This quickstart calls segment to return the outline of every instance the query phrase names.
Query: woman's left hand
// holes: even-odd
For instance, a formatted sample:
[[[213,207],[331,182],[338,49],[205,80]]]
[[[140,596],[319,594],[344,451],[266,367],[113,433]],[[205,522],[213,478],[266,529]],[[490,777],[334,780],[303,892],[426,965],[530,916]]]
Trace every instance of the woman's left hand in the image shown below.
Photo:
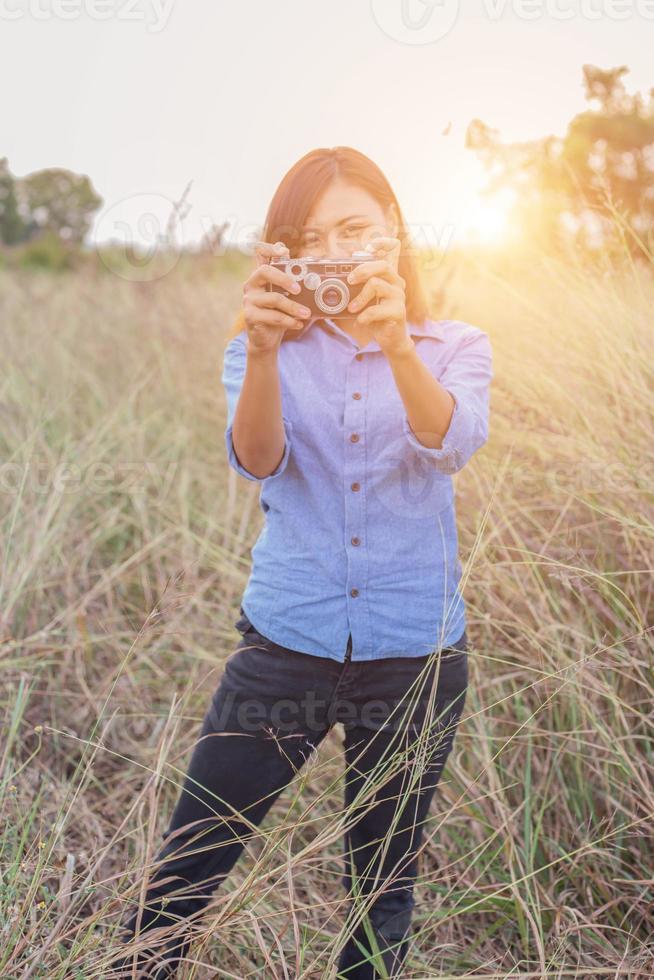
[[[375,256],[375,260],[358,265],[346,279],[349,284],[365,283],[359,294],[348,306],[348,312],[355,313],[362,310],[356,318],[357,325],[369,328],[383,352],[388,355],[405,350],[412,342],[406,331],[405,280],[397,273],[401,244],[397,238],[375,238],[368,248]]]

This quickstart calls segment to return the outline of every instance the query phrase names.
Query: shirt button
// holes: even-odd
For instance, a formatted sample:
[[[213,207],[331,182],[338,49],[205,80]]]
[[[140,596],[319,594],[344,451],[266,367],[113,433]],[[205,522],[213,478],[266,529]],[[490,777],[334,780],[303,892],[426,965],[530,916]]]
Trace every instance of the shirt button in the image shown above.
[[[360,392],[354,392],[352,395],[353,399],[358,400],[362,399],[360,398],[362,397]]]
[[[360,489],[360,484],[357,482],[355,482],[351,484],[351,490],[355,492],[359,491]]]
[[[350,595],[353,597],[357,597],[359,594],[359,590],[355,588],[352,588],[350,591]]]
[[[355,355],[355,359],[359,361],[360,361],[363,359],[363,355],[360,353]]]
[[[356,537],[351,537],[351,541],[352,545],[357,546],[360,544],[360,538]]]
[[[357,433],[353,433],[350,437],[350,442],[354,443],[358,442],[360,437]]]

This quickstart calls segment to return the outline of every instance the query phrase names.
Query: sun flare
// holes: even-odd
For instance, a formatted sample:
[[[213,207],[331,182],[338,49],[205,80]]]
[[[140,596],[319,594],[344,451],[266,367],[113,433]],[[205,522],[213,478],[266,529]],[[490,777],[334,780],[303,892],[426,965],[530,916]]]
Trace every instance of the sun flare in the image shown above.
[[[508,238],[510,231],[510,210],[512,202],[508,195],[496,195],[492,197],[487,197],[481,194],[477,194],[465,213],[462,230],[464,239],[472,244],[480,244],[489,246],[502,244]]]

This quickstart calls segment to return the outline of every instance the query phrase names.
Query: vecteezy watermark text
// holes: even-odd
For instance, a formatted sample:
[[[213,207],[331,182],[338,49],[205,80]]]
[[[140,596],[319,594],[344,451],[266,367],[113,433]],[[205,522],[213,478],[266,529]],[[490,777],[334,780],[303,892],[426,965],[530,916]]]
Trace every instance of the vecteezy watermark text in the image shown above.
[[[654,20],[654,0],[483,0],[483,6],[489,20],[500,20],[508,11],[521,20],[536,20],[544,18],[566,21],[578,17],[583,20],[598,21],[603,19],[621,21],[637,16],[647,20]]]
[[[27,493],[48,495],[52,493],[66,494],[83,493],[89,495],[97,495],[115,493],[156,495],[160,501],[164,499],[170,488],[178,466],[176,461],[161,463],[155,460],[139,459],[135,460],[93,461],[83,464],[71,462],[61,462],[54,465],[46,459],[35,456],[23,461],[6,461],[0,465],[0,496]]]
[[[300,698],[264,699],[254,696],[243,698],[236,691],[228,691],[213,700],[207,711],[216,731],[228,731],[234,722],[238,731],[251,733],[267,731],[275,735],[296,735],[300,733],[323,733],[337,723],[347,726],[359,726],[372,729],[412,728],[416,733],[421,731],[442,737],[452,736],[457,726],[460,696],[445,700],[441,698],[431,702],[425,697],[421,704],[416,697],[389,699],[364,699],[356,701],[341,697],[330,699],[320,696],[317,691],[307,690]]]
[[[150,34],[161,32],[166,26],[172,12],[174,0],[0,0],[0,20],[13,21],[28,19],[39,21],[61,20],[72,21],[85,17],[91,20],[102,21],[113,19],[121,21],[145,23]]]
[[[654,0],[481,0],[481,11],[490,22],[497,22],[510,15],[520,20],[531,21],[546,19],[569,21],[575,18],[592,22],[601,20],[624,21],[638,17],[647,21],[654,21]],[[371,13],[379,28],[389,37],[401,43],[412,45],[421,45],[433,43],[443,38],[452,31],[458,19],[461,5],[460,0],[371,0]]]

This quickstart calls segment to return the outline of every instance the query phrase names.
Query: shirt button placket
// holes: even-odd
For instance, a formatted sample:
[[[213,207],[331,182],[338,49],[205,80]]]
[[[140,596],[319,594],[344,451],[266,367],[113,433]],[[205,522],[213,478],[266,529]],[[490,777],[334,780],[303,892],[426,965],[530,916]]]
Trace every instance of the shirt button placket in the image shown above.
[[[355,355],[349,365],[346,381],[346,404],[344,418],[345,458],[345,536],[347,559],[347,588],[349,621],[355,647],[357,636],[361,643],[363,622],[359,604],[361,591],[365,580],[366,564],[364,532],[365,528],[365,499],[362,489],[364,475],[365,443],[365,362],[361,353]]]

